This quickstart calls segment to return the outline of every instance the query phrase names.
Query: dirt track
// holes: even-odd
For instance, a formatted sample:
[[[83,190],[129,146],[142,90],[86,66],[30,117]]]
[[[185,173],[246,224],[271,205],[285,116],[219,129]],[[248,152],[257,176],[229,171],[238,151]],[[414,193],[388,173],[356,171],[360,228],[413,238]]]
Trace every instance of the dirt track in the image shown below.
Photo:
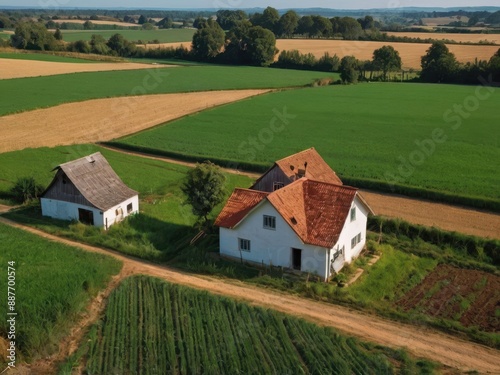
[[[425,327],[417,327],[390,321],[343,307],[309,300],[286,294],[255,287],[236,281],[228,281],[210,277],[195,276],[168,268],[128,258],[113,252],[63,239],[0,218],[0,222],[12,225],[51,240],[82,248],[88,251],[109,254],[122,261],[124,266],[119,278],[140,274],[150,275],[172,282],[235,298],[251,304],[273,309],[304,318],[322,325],[334,327],[346,333],[369,341],[396,348],[404,347],[418,357],[425,357],[463,371],[474,369],[483,373],[500,374],[500,352],[496,350],[439,333]],[[68,344],[61,349],[66,352],[60,358],[68,354]],[[67,338],[65,342],[72,343],[76,347],[74,340]],[[83,331],[84,324],[79,326],[78,332]]]
[[[159,68],[173,68],[177,66],[173,65],[158,65],[135,63],[73,63],[53,62],[33,60],[11,59],[0,58],[0,79],[8,79],[30,77],[45,76],[84,72],[110,71],[148,69]]]
[[[218,91],[137,96],[92,100],[81,102],[64,104],[59,106],[0,117],[0,153],[28,148],[45,147],[50,147],[80,143],[89,143],[109,140],[137,132],[177,118],[219,105],[232,102],[264,93],[270,90],[232,90],[230,91]]]

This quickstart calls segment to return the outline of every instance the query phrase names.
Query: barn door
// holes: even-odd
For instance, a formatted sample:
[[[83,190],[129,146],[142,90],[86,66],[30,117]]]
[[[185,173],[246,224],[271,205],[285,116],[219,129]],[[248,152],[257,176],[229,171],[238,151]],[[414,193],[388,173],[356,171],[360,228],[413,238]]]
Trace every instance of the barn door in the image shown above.
[[[302,251],[301,249],[293,248],[292,249],[292,265],[293,269],[297,270],[301,270],[301,265]]]
[[[80,208],[78,209],[79,217],[79,221],[85,224],[92,225],[94,225],[94,220],[93,211],[87,210]]]

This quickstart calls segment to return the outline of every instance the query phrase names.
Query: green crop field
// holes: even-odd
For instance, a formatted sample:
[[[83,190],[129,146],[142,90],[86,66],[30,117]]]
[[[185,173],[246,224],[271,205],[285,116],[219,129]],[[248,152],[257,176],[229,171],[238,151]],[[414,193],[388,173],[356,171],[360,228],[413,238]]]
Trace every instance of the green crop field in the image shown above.
[[[124,38],[130,41],[137,41],[141,40],[146,42],[150,41],[157,40],[161,43],[186,42],[187,46],[191,43],[193,35],[195,31],[194,29],[157,29],[153,30],[88,30],[84,31],[80,30],[76,31],[68,30],[62,30],[63,36],[63,41],[72,42],[79,40],[88,40],[89,42],[93,34],[104,36],[104,38],[108,39],[113,35],[117,33],[123,35]]]
[[[31,60],[45,61],[54,62],[77,63],[95,63],[96,61],[70,57],[54,55],[43,53],[0,53],[0,58],[12,59]]]
[[[66,147],[31,149],[0,154],[0,197],[8,197],[9,190],[17,179],[24,176],[33,176],[42,186],[48,186],[55,173],[50,171],[57,165],[99,151],[104,155],[116,172],[126,184],[140,193],[140,214],[132,217],[119,225],[113,226],[107,231],[94,227],[42,217],[40,211],[32,208],[24,208],[19,212],[9,213],[7,217],[35,226],[48,232],[92,244],[113,249],[136,256],[153,260],[169,260],[185,247],[197,232],[192,227],[196,220],[189,206],[185,204],[186,197],[181,189],[188,167],[138,157],[107,150],[94,145],[75,145]],[[249,187],[252,181],[247,177],[226,173],[226,196],[237,186]],[[222,208],[222,204],[214,209],[211,218],[218,214]]]
[[[0,39],[9,40],[11,35],[11,34],[6,33],[4,32],[0,32]]]
[[[498,171],[500,160],[497,101],[490,97],[482,101],[476,98],[476,87],[451,85],[397,84],[364,84],[352,86],[335,86],[285,91],[258,97],[199,113],[122,139],[119,144],[154,152],[227,161],[264,168],[271,165],[273,161],[307,148],[314,146],[335,171],[350,183],[366,186],[372,181],[384,184],[386,189],[408,186],[418,189],[430,189],[456,196],[487,198],[499,205],[500,200],[500,175]],[[455,106],[462,106],[463,116],[453,113]],[[484,87],[480,92],[483,97],[489,92]],[[464,109],[473,105],[475,110],[469,112]]]
[[[103,321],[92,329],[85,349],[80,351],[86,358],[86,371],[93,374],[130,373],[211,374],[406,374],[433,373],[434,366],[427,362],[411,360],[404,351],[396,351],[368,344],[343,336],[328,328],[321,328],[305,321],[268,310],[249,306],[227,298],[213,296],[207,293],[170,284],[158,279],[141,276],[127,279],[111,294]],[[68,362],[66,372],[74,363]],[[79,358],[73,358],[74,362],[78,363]]]
[[[104,288],[112,275],[118,273],[121,267],[121,262],[104,255],[88,253],[81,250],[47,240],[24,231],[0,224],[0,262],[5,273],[4,280],[0,284],[0,292],[3,297],[0,306],[0,314],[7,318],[7,270],[8,262],[14,262],[15,276],[15,292],[16,302],[15,309],[17,313],[16,338],[18,353],[26,359],[42,357],[57,351],[60,339],[67,333],[78,317],[78,313],[83,310],[91,297]],[[6,318],[0,321],[0,337],[6,338],[9,327]]]
[[[10,113],[57,105],[62,103],[80,101],[99,98],[135,95],[233,89],[276,88],[308,85],[318,79],[335,76],[337,74],[252,67],[216,66],[198,66],[190,67],[143,70],[80,73],[42,77],[11,79],[2,81],[2,92],[10,92],[0,103],[0,116]]]

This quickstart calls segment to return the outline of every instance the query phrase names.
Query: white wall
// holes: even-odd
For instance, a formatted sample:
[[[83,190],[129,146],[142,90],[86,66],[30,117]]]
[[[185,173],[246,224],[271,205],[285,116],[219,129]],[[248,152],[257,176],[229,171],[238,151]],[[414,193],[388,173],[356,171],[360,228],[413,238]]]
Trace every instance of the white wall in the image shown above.
[[[333,264],[334,271],[337,272],[342,268],[345,262],[349,263],[360,254],[361,250],[364,248],[366,241],[366,231],[368,211],[356,194],[356,196],[350,208],[356,207],[356,220],[351,222],[350,217],[350,211],[349,213],[343,227],[341,234],[337,243],[330,251],[330,259],[333,259],[333,255],[336,250],[344,246],[345,251]],[[361,241],[351,250],[351,239],[361,232]]]
[[[99,209],[74,203],[55,200],[45,198],[41,198],[42,215],[51,217],[56,219],[67,220],[79,220],[79,214],[78,209],[82,208],[93,212],[94,216],[94,226],[101,227],[105,227],[106,219],[108,219],[108,227],[117,222],[116,209],[120,207],[123,209],[123,219],[127,216],[139,212],[139,205],[138,196],[135,196],[103,213]],[[133,210],[129,215],[127,212],[127,206],[129,203],[133,203]]]
[[[316,273],[323,278],[327,277],[328,268],[327,259],[327,249],[317,246],[307,245],[303,243],[289,225],[284,220],[269,202],[265,200],[242,222],[235,229],[220,228],[220,254],[240,259],[241,255],[244,260],[262,264],[287,267],[292,269],[292,248],[302,249],[302,271],[307,272]],[[276,230],[267,229],[263,228],[263,215],[276,216]],[[239,238],[247,239],[251,240],[251,252],[241,251],[240,256],[239,246]]]

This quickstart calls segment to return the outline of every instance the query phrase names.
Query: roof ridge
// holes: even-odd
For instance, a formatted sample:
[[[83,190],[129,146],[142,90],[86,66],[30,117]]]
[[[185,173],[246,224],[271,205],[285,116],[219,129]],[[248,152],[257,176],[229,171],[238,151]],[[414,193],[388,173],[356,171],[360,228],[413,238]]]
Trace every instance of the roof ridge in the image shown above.
[[[331,182],[322,181],[315,179],[307,177],[300,178],[302,179],[308,180],[308,181],[317,183],[322,184],[330,185],[335,186],[342,188],[344,188],[348,190],[352,190],[359,191],[359,189],[358,188],[347,185],[339,184]],[[298,181],[297,179],[298,182],[300,179]]]
[[[99,155],[103,157],[103,156],[100,151],[97,151],[97,152],[87,155],[71,161],[69,161],[65,163],[60,164],[55,168],[53,169],[61,168],[59,167],[66,166],[71,164],[75,164],[77,162],[87,158],[91,157],[95,155]]]
[[[317,152],[315,148],[316,147],[310,147],[310,148],[303,150],[293,154],[280,159],[275,161],[275,163],[277,163],[284,160],[288,159],[292,157],[300,154],[303,153],[313,150]]]

